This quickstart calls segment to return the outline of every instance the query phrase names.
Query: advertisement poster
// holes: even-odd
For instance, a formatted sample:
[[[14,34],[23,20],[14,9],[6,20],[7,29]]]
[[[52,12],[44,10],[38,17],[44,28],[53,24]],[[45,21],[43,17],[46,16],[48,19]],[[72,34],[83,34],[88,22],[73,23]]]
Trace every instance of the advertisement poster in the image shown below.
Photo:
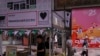
[[[84,40],[86,37],[88,39],[89,47],[92,48],[99,48],[100,46],[100,8],[96,7],[98,8],[89,8],[75,9],[72,10],[72,35],[73,45],[78,44],[79,47],[81,47]]]

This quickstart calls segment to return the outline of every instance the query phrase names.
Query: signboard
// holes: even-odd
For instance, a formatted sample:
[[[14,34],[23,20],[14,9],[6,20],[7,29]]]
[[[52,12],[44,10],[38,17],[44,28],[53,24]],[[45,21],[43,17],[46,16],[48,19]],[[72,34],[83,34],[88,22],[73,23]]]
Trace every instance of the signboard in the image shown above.
[[[49,11],[39,11],[39,15],[37,16],[39,16],[38,23],[40,25],[45,25],[49,24]]]
[[[4,20],[0,20],[0,28],[33,28],[33,27],[37,28],[38,26],[38,28],[43,27],[51,27],[51,0],[24,0],[26,1],[20,0],[15,0],[11,1],[13,0],[9,1],[7,0],[6,2],[4,1],[5,2],[1,4],[4,5],[6,4],[8,6],[2,6],[5,8],[7,7],[9,9],[4,10],[6,9],[4,9],[0,10],[0,14],[1,12],[0,16],[5,16],[5,19]],[[2,15],[3,14],[5,15]]]
[[[17,56],[17,48],[12,46],[7,46],[6,51],[7,49],[6,54],[6,56]]]
[[[66,19],[65,23],[67,28],[71,26],[70,25],[71,13],[70,12],[66,12]]]
[[[55,0],[54,4],[55,2],[54,7],[55,5],[55,10],[62,9],[64,9],[64,5],[67,9],[70,8],[74,8],[81,7],[94,6],[100,6],[100,0]]]
[[[30,11],[32,12],[23,12],[13,13],[9,13],[7,17],[8,21],[7,22],[8,27],[16,27],[29,26],[36,26],[37,24],[37,13],[35,12]]]
[[[97,47],[95,48],[100,47],[100,8],[96,7],[97,8],[89,8],[75,9],[72,10],[72,36],[73,44],[76,44],[77,43],[79,47],[81,47],[83,42],[83,39],[86,38],[88,39],[89,47],[93,48]]]

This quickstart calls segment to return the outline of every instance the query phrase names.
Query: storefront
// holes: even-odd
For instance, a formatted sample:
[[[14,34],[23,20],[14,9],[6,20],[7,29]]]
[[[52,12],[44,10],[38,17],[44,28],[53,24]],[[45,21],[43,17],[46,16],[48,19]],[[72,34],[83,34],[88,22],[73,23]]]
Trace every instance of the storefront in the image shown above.
[[[7,4],[7,7],[5,6],[0,6],[4,9],[5,8],[8,8],[4,10],[6,11],[2,10],[0,10],[1,11],[0,16],[0,37],[1,43],[0,41],[1,56],[5,56],[5,54],[9,56],[9,55],[22,56],[22,55],[25,56],[31,55],[36,56],[36,53],[38,52],[34,52],[30,51],[33,49],[37,49],[36,36],[40,34],[44,37],[44,42],[49,36],[49,54],[46,54],[50,56],[57,55],[64,55],[62,54],[66,51],[64,49],[65,47],[63,43],[66,42],[64,38],[65,38],[65,32],[63,19],[62,19],[54,13],[52,12],[51,7],[51,0],[33,0],[34,1],[30,0],[21,1],[17,0],[19,1],[15,0],[17,1],[1,1],[5,4]],[[15,49],[10,49],[10,47],[13,48]],[[43,2],[45,1],[45,3]],[[64,16],[63,14],[62,16]],[[14,53],[16,54],[13,54]]]
[[[2,56],[2,55],[4,56],[6,53],[6,55],[8,54],[7,51],[9,51],[7,47],[10,46],[10,47],[14,47],[18,48],[15,50],[17,51],[16,54],[17,56],[21,56],[36,55],[36,52],[32,52],[31,49],[35,49],[37,48],[36,37],[37,35],[41,34],[45,37],[43,38],[46,39],[46,37],[50,37],[51,35],[49,34],[52,27],[51,26],[51,0],[40,0],[42,1],[38,0],[23,0],[25,1],[21,0],[23,1],[19,0],[15,0],[13,1],[1,1],[3,5],[7,4],[7,6],[1,6],[0,12],[1,10],[0,17],[0,31],[1,29],[0,37],[1,43],[0,41],[1,45],[0,46],[2,50],[1,51],[0,55]],[[5,8],[6,8],[4,12],[4,10],[2,10],[3,9]],[[13,53],[13,52],[14,51],[10,52]],[[43,2],[45,1],[46,3]]]

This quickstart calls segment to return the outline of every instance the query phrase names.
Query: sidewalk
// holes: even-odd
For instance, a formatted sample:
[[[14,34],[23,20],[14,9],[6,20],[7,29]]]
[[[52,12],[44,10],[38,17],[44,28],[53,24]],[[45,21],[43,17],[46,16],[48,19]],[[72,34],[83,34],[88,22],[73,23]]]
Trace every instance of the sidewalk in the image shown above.
[[[88,55],[91,56],[100,56],[100,48],[89,48],[88,51]],[[77,49],[77,51],[74,56],[81,56],[82,49]]]

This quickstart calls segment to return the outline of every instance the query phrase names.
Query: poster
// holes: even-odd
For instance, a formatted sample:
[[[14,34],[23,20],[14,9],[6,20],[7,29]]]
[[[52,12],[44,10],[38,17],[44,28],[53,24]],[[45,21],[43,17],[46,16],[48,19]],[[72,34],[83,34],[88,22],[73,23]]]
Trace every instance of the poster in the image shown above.
[[[6,56],[17,56],[17,47],[9,46],[7,46],[6,49]]]
[[[100,46],[100,8],[96,7],[97,8],[89,8],[75,9],[72,10],[72,35],[73,45],[78,44],[79,47],[81,47],[83,42],[83,39],[86,38],[88,39],[89,47],[94,48],[99,48]]]

